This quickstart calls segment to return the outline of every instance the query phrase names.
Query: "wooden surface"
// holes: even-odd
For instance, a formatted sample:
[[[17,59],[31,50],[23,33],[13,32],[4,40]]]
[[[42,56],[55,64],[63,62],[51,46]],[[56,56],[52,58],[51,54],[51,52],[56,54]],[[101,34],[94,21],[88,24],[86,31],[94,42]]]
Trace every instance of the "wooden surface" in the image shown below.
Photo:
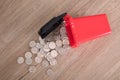
[[[63,56],[59,56],[58,59],[58,65],[52,67],[55,72],[55,73],[52,77],[53,80],[120,80],[120,0],[0,0],[0,80],[50,80],[52,79],[48,76],[47,76],[45,72],[46,72],[47,68],[42,67],[41,65],[37,65],[37,72],[35,73],[28,73],[28,66],[25,64],[20,65],[16,63],[16,58],[19,56],[23,56],[25,51],[29,51],[29,47],[28,45],[29,41],[34,40],[38,40],[38,36],[37,32],[41,26],[54,16],[58,15],[64,12],[67,12],[74,17],[92,15],[96,14],[105,13],[108,15],[109,22],[112,30],[112,34],[107,36],[96,39],[80,45],[81,46],[75,49],[71,49],[70,53],[67,54]]]

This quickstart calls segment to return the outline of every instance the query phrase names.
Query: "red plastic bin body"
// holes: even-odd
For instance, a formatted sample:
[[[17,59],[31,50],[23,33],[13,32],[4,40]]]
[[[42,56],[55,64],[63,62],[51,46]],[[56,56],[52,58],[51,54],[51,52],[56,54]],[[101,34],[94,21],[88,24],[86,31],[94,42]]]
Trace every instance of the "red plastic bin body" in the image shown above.
[[[101,36],[107,35],[107,34],[111,33],[111,31],[107,18],[106,14],[95,15],[93,16],[88,16],[76,18],[72,18],[71,16],[67,14],[64,18],[65,24],[66,29],[70,43],[71,47],[76,47],[81,43],[85,42],[89,40],[97,38]]]

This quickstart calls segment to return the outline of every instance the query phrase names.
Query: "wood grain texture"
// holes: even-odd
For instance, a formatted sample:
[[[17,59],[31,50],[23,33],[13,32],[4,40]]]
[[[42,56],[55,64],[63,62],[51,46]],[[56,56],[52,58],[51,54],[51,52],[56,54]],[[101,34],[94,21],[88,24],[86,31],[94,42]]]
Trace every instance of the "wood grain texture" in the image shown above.
[[[120,0],[0,0],[0,80],[52,80],[103,80],[120,80]],[[75,17],[82,16],[92,15],[96,14],[105,13],[108,15],[109,22],[112,30],[112,34],[111,35],[99,38],[80,45],[79,47],[75,49],[71,49],[71,51],[67,54],[63,56],[60,56],[56,59],[58,59],[58,63],[59,64],[54,67],[52,67],[55,72],[55,74],[51,77],[47,76],[45,72],[46,72],[47,69],[42,67],[41,65],[37,65],[37,72],[35,73],[29,73],[28,70],[28,66],[25,64],[20,65],[16,63],[16,58],[19,56],[23,56],[25,51],[29,51],[28,43],[32,40],[38,40],[38,36],[37,32],[42,25],[43,25],[50,19],[54,16],[63,13],[63,12],[67,12],[73,16]]]

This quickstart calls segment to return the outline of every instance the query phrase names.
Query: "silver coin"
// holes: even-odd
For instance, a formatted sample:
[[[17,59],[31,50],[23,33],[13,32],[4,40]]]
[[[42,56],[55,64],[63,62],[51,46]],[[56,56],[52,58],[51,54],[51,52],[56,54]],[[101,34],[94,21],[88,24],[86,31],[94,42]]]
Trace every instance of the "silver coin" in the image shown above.
[[[18,57],[17,59],[17,63],[20,64],[24,63],[24,58],[22,57]]]
[[[49,54],[47,56],[46,54],[46,59],[49,61],[54,58]]]
[[[47,43],[46,45],[44,45],[43,49],[45,52],[49,52],[50,50],[49,46],[48,45]]]
[[[39,49],[43,47],[44,46],[39,43],[36,43],[36,47]]]
[[[47,75],[50,76],[51,76],[55,73],[54,72],[52,69],[48,69],[47,71]]]
[[[62,41],[60,40],[56,40],[56,45],[57,47],[61,47],[62,45]]]
[[[67,39],[68,39],[68,36],[61,36],[61,38],[62,40]]]
[[[60,40],[60,38],[61,40],[60,35],[56,35],[55,37],[54,35],[54,40]]]
[[[46,52],[42,49],[41,48],[39,53],[43,55],[44,57],[46,54]]]
[[[57,60],[53,58],[53,59],[50,60],[50,65],[54,66],[55,65],[57,64]]]
[[[37,72],[35,71],[37,70],[35,66],[29,66],[28,72],[29,71],[31,73]]]
[[[32,46],[31,51],[33,54],[37,54],[39,50],[37,49],[39,48],[33,47]]]
[[[45,45],[45,40],[44,39],[40,39],[40,43],[41,45]]]
[[[36,46],[36,42],[34,41],[30,41],[29,46],[31,47],[35,47]]]
[[[64,48],[60,48],[57,50],[60,55],[62,55],[66,54],[66,50]]]
[[[37,63],[41,63],[42,59],[41,57],[35,57],[35,62]]]
[[[60,34],[62,34],[66,33],[66,31],[65,27],[61,27],[60,30]]]
[[[30,58],[26,58],[25,63],[28,65],[32,64],[32,59]]]
[[[25,54],[25,58],[31,58],[32,57],[32,53],[30,52],[26,52]]]
[[[41,54],[40,50],[37,54],[37,57],[45,57],[43,56],[45,55]]]
[[[50,53],[50,55],[54,58],[58,56],[58,54],[56,50],[52,50]]]
[[[55,49],[56,47],[56,46],[55,42],[50,42],[49,45],[50,50],[51,49]]]
[[[47,60],[43,60],[42,63],[43,68],[44,67],[48,67],[49,66],[49,62]]]
[[[50,56],[50,52],[48,52],[47,54],[46,52],[45,59],[49,54]]]
[[[69,45],[69,40],[67,39],[63,39],[63,45]]]

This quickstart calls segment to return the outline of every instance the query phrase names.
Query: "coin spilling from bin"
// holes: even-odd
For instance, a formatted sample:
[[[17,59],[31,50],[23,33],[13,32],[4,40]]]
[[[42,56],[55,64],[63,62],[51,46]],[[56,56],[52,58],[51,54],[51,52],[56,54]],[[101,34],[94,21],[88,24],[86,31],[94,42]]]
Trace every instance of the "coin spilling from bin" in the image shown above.
[[[40,64],[42,66],[46,68],[49,66],[53,66],[57,65],[58,61],[57,60],[58,55],[63,55],[68,52],[70,48],[69,43],[69,42],[65,28],[63,23],[62,23],[59,28],[58,28],[52,32],[44,39],[42,39],[39,35],[38,42],[34,41],[34,40],[29,42],[30,51],[25,52],[24,56],[22,58],[21,56],[17,58],[17,63],[20,64],[24,63],[29,66],[28,71],[31,73],[35,73],[37,70],[35,65],[33,65],[33,62],[37,63],[35,64]],[[47,73],[46,71],[47,75],[52,75],[50,74],[55,72],[52,69],[48,68]],[[34,56],[36,57],[33,57]]]

